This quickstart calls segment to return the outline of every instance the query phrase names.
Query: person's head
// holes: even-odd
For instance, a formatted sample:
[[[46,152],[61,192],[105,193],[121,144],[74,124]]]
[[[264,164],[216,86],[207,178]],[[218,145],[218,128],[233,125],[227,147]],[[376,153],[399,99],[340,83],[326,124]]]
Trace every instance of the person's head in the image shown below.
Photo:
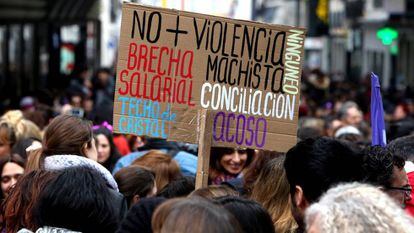
[[[254,155],[254,150],[250,149],[240,149],[217,147],[212,147],[211,150],[210,166],[211,170],[211,178],[215,179],[213,178],[219,174],[223,173],[231,175],[236,176],[242,172],[244,168],[248,166],[252,160]]]
[[[380,146],[368,146],[363,152],[363,161],[364,177],[363,181],[382,188],[388,194],[403,207],[405,206],[405,201],[411,198],[411,190],[404,167],[405,162],[403,158],[394,154],[389,150]]]
[[[409,136],[404,136],[396,139],[390,142],[387,146],[392,152],[395,155],[402,157],[405,161],[409,161],[414,162],[414,135],[407,135]]]
[[[120,157],[120,154],[114,143],[113,138],[112,132],[110,130],[103,126],[101,126],[93,131],[94,134],[96,138],[97,157],[97,161],[102,164],[109,170],[111,171],[116,162]]]
[[[349,125],[338,128],[338,129],[335,133],[335,135],[334,135],[336,139],[341,140],[349,141],[354,143],[361,142],[363,141],[363,137],[362,134],[359,129],[354,126],[350,125]]]
[[[5,197],[9,191],[16,183],[19,178],[23,175],[25,166],[25,162],[23,158],[17,154],[11,154],[13,155],[8,155],[1,157],[0,158],[1,191],[2,197]]]
[[[157,208],[152,218],[152,228],[154,233],[201,233],[214,233],[218,232],[225,233],[241,233],[242,231],[235,217],[228,211],[222,207],[214,204],[204,199],[198,198],[187,198],[185,199],[172,199],[164,203]]]
[[[254,183],[250,198],[262,204],[264,208],[268,211],[272,218],[273,224],[277,232],[289,232],[297,227],[296,223],[291,211],[292,203],[290,193],[290,188],[283,165],[284,160],[284,156],[269,160],[263,167],[255,183]]]
[[[14,129],[9,123],[5,122],[0,122],[0,156],[4,156],[10,154],[13,146],[16,142],[16,137]]]
[[[299,142],[287,152],[284,164],[288,181],[290,185],[290,191],[293,207],[292,212],[300,228],[303,227],[303,218],[304,210],[312,203],[318,200],[320,196],[332,186],[342,182],[358,181],[362,179],[362,157],[347,145],[337,140],[324,137],[322,137],[315,140],[309,139]]]
[[[70,154],[84,156],[96,161],[97,159],[97,154],[90,122],[84,120],[78,117],[69,115],[59,115],[51,121],[46,130],[44,134],[43,143],[43,152],[46,156],[64,154]]]
[[[6,122],[11,125],[14,129],[15,130],[16,140],[19,140],[23,138],[34,138],[40,141],[42,137],[41,132],[41,131],[38,126],[31,121],[24,118],[23,113],[19,110],[13,110],[6,112],[1,118],[1,122]]]
[[[56,171],[35,170],[31,172],[23,175],[16,184],[4,201],[4,205],[3,220],[6,224],[4,229],[7,229],[7,233],[12,233],[16,232],[22,228],[26,228],[33,231],[37,230],[39,226],[35,221],[33,211],[34,211],[34,207],[38,200],[40,194],[50,182],[58,176]]]
[[[282,153],[272,151],[260,150],[257,155],[258,156],[255,156],[252,162],[246,170],[243,175],[243,187],[246,194],[250,194],[256,181],[264,166],[271,160],[275,158],[283,156],[284,158],[284,154]]]
[[[376,188],[366,184],[352,183],[343,184],[331,189],[321,198],[319,202],[315,203],[308,208],[306,212],[306,218],[307,232],[312,233],[337,233],[342,232],[363,233],[367,232],[374,233],[393,232],[406,233],[411,232],[414,228],[414,221],[385,194]]]
[[[118,185],[119,191],[124,195],[127,200],[128,206],[132,206],[133,204],[138,203],[141,198],[149,197],[154,196],[157,192],[155,181],[155,173],[143,167],[137,166],[129,166],[121,169],[116,173],[114,177]]]
[[[195,178],[193,177],[192,177],[187,176],[183,177],[173,181],[165,186],[163,189],[158,192],[157,196],[159,196],[167,198],[184,197],[190,194],[195,188]]]
[[[106,87],[111,77],[111,74],[110,69],[106,68],[101,68],[97,71],[96,76],[96,82],[97,87]]]
[[[128,233],[135,233],[139,230],[140,233],[152,233],[151,220],[156,208],[168,199],[161,197],[150,197],[148,198],[144,198],[136,204],[131,207],[123,221],[121,223],[119,228],[117,232]]]
[[[239,194],[237,191],[226,185],[210,185],[210,186],[203,188],[197,189],[190,193],[188,197],[200,197],[208,199],[212,199],[220,197],[229,196],[239,196]]]
[[[324,124],[325,136],[332,137],[334,137],[336,130],[340,128],[342,125],[342,121],[334,117],[327,117],[325,120]]]
[[[272,220],[267,210],[263,208],[260,204],[254,201],[245,199],[240,197],[230,196],[225,197],[221,197],[216,199],[220,205],[221,205],[226,209],[232,214],[233,214],[239,223],[242,229],[245,233],[249,233],[253,232],[258,233],[274,233],[275,231]]]
[[[345,102],[338,111],[339,117],[344,124],[347,125],[352,125],[356,126],[360,123],[362,122],[363,118],[362,114],[358,106],[355,102],[349,101],[347,102]]]
[[[303,127],[298,129],[298,137],[300,140],[304,140],[308,138],[316,138],[322,136],[323,136],[323,131],[322,133],[319,129],[312,127]]]
[[[24,159],[27,160],[28,156],[28,153],[26,149],[34,145],[36,146],[34,147],[41,147],[41,143],[39,140],[31,138],[25,138],[18,140],[13,147],[11,153],[15,153],[19,155]]]
[[[156,182],[157,190],[161,190],[169,183],[181,177],[181,174],[179,166],[175,160],[170,156],[158,150],[152,150],[147,153],[133,162],[132,165],[136,165],[143,166],[148,168],[155,173],[155,178]]]
[[[112,203],[111,195],[110,191],[106,185],[106,181],[95,171],[89,168],[83,167],[66,168],[60,171],[55,180],[53,180],[42,190],[34,210],[36,222],[40,227],[47,226],[64,228],[76,231],[87,232],[114,232],[117,228],[117,218],[115,215],[116,212]]]

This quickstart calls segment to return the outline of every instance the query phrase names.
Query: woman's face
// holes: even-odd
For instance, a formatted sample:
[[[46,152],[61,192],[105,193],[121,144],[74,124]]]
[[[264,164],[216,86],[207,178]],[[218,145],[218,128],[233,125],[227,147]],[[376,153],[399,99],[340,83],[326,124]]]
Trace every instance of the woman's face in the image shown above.
[[[95,161],[98,161],[98,158],[95,139],[93,137],[91,141],[91,142],[86,144],[86,151],[85,149],[84,153],[86,156],[88,158]]]
[[[24,168],[17,164],[13,162],[7,162],[4,166],[1,175],[1,187],[3,194],[6,194],[12,186],[16,184],[17,180],[24,172]]]
[[[239,174],[242,171],[245,166],[247,158],[247,152],[245,151],[240,151],[236,150],[231,154],[225,154],[221,157],[220,161],[220,165],[229,173],[235,175]]]
[[[97,140],[97,144],[98,160],[99,163],[103,163],[109,159],[110,155],[110,150],[111,150],[108,138],[104,135],[102,134],[100,134],[96,136]]]

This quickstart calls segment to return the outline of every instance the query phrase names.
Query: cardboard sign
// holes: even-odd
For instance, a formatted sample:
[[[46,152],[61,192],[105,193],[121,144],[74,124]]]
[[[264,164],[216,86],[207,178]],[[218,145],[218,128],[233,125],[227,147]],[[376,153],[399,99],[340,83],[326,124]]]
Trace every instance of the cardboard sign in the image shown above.
[[[126,134],[144,135],[178,141],[198,143],[200,132],[198,110],[207,109],[214,112],[213,123],[212,146],[245,147],[280,151],[284,152],[296,143],[301,70],[305,35],[305,30],[300,28],[251,22],[167,9],[156,8],[128,3],[124,2],[118,60],[114,112],[114,132]]]

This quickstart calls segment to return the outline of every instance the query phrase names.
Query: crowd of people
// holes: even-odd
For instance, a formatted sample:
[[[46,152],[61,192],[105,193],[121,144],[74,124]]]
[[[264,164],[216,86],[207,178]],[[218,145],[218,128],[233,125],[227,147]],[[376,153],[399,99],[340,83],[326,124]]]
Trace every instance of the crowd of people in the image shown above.
[[[370,146],[370,128],[367,120],[368,110],[355,93],[338,94],[333,82],[320,72],[314,71],[304,79],[297,144],[285,153],[244,148],[211,148],[208,186],[195,190],[195,177],[197,170],[197,146],[142,136],[113,134],[111,116],[114,79],[107,70],[100,70],[94,82],[84,72],[69,85],[65,99],[52,108],[34,96],[22,98],[20,110],[7,110],[0,118],[1,232],[39,233],[64,232],[121,232],[188,233],[207,232],[240,233],[307,232],[311,233],[344,232],[414,232],[414,200],[411,195],[414,181],[414,124],[411,118],[414,112],[408,104],[400,108],[398,103],[392,113],[386,116],[388,143],[386,147]]]

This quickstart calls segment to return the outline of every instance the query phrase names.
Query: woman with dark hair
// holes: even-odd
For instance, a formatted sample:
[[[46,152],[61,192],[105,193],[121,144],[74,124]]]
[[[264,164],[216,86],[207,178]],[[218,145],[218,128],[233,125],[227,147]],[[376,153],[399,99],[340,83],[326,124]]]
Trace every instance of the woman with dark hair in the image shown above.
[[[162,197],[148,197],[150,198],[145,198],[141,200],[136,204],[131,207],[126,216],[123,220],[117,232],[118,233],[153,233],[151,225],[151,221],[153,214],[158,206],[167,200],[166,198]]]
[[[37,202],[40,193],[52,180],[56,178],[58,172],[52,171],[35,170],[22,176],[11,191],[4,201],[2,212],[3,220],[2,232],[13,233],[17,232],[20,229],[25,228],[34,231],[39,227],[35,222],[33,214],[33,210],[34,206]]]
[[[251,149],[243,149],[239,148],[235,149],[233,148],[229,148],[213,147],[211,150],[210,167],[210,171],[209,178],[211,184],[220,184],[227,181],[238,177],[242,175],[242,171],[250,164],[253,158],[255,152]]]
[[[232,214],[224,208],[214,204],[202,198],[178,198],[176,199],[172,199],[160,205],[156,210],[152,218],[152,229],[154,233],[168,233],[172,232],[187,233],[214,233],[218,232],[223,233],[243,233],[238,222]]]
[[[157,193],[157,189],[155,181],[155,174],[151,171],[139,166],[130,166],[121,169],[114,176],[117,183],[120,191],[125,197],[127,201],[129,207],[139,202],[141,198],[149,197],[153,196]]]
[[[275,229],[273,227],[273,223],[271,218],[268,212],[258,203],[254,201],[245,199],[240,197],[232,196],[224,196],[216,199],[222,206],[235,216],[239,223],[245,233],[252,233],[250,232],[259,233],[275,233]]]
[[[71,167],[87,167],[98,172],[102,178],[106,181],[106,185],[112,196],[112,202],[114,209],[118,215],[120,220],[125,216],[127,209],[127,204],[123,195],[118,192],[118,186],[112,175],[107,169],[97,162],[97,154],[92,130],[91,123],[75,116],[65,115],[60,115],[51,121],[44,134],[42,149],[35,153],[29,155],[28,165],[30,165],[29,170],[44,169],[50,171],[59,171]]]
[[[113,169],[117,161],[121,156],[116,147],[113,140],[113,136],[111,131],[107,128],[104,126],[99,126],[99,127],[93,130],[94,135],[96,138],[96,142],[97,152],[98,154],[97,161],[101,164],[111,172],[112,172]]]
[[[14,145],[12,149],[12,154],[14,153],[19,155],[25,160],[27,160],[28,156],[27,148],[41,148],[41,141],[38,140],[33,138],[24,138],[19,140],[14,144]]]
[[[19,178],[23,175],[25,166],[25,162],[23,158],[21,158],[21,156],[17,154],[11,154],[13,155],[8,155],[1,157],[0,158],[0,164],[1,186],[1,198],[3,198],[7,195],[9,191],[16,183]]]
[[[112,203],[112,196],[106,185],[106,181],[95,171],[89,168],[83,167],[67,168],[60,171],[56,178],[49,183],[41,192],[38,201],[35,206],[34,211],[35,223],[45,232],[49,232],[45,230],[56,230],[52,232],[65,232],[65,230],[77,231],[86,233],[99,232],[115,232],[118,226],[117,217]]]

